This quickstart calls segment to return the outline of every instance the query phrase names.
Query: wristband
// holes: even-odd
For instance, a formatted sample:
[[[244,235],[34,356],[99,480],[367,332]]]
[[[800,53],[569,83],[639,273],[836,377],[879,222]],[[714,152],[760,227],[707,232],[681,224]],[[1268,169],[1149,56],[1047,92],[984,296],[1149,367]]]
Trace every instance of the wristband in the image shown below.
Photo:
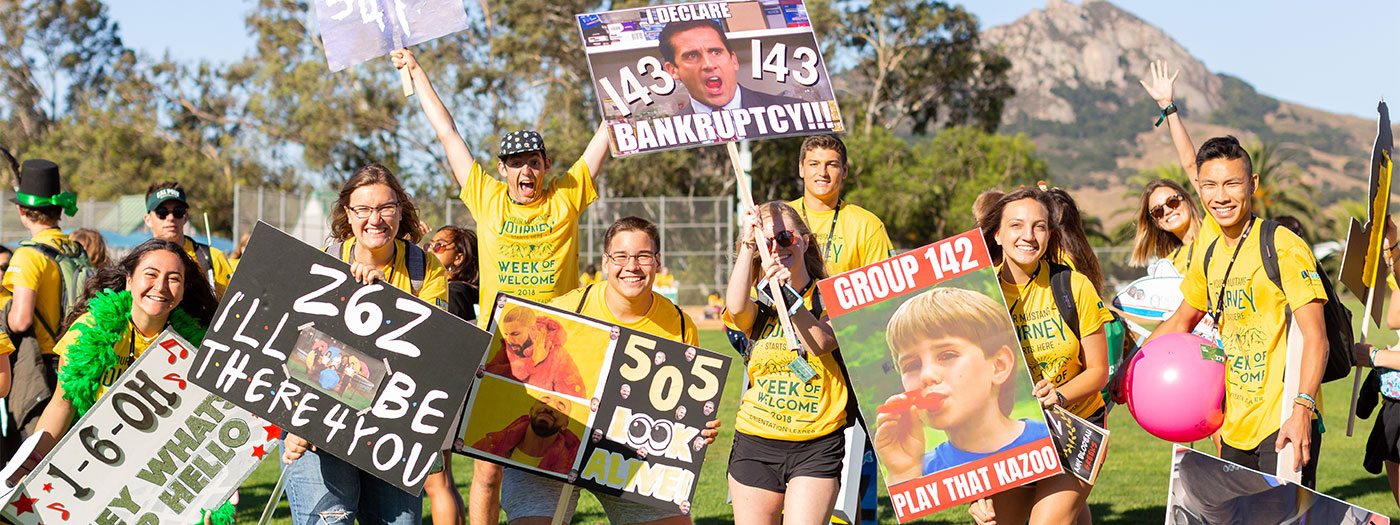
[[[799,293],[788,284],[784,284],[781,288],[785,302],[788,304],[789,316],[796,315],[797,311],[801,308],[804,302],[800,293]]]
[[[1067,402],[1065,398],[1061,392],[1056,391],[1059,406],[1063,407],[1067,406]]]
[[[1173,103],[1169,103],[1169,105],[1161,110],[1160,116],[1154,125],[1154,127],[1159,127],[1165,120],[1167,116],[1177,112],[1177,108]]]
[[[1378,354],[1381,349],[1380,347],[1373,347],[1370,352],[1370,359],[1373,369],[1376,365],[1376,358]]]
[[[1296,397],[1299,399],[1305,400],[1311,404],[1315,407],[1316,405],[1316,401],[1314,397],[1308,394],[1301,392],[1299,392]]]

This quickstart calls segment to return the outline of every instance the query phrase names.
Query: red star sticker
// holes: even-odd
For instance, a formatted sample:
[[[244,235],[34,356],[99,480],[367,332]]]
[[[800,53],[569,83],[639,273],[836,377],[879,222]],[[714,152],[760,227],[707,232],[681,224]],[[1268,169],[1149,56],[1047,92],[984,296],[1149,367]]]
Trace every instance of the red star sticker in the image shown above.
[[[37,498],[30,498],[23,494],[21,494],[18,499],[10,503],[16,508],[16,517],[27,512],[34,513],[33,506],[37,500]]]
[[[268,441],[280,438],[282,430],[277,426],[273,424],[269,424],[269,425],[262,427],[266,433],[265,441]]]
[[[263,445],[256,445],[251,453],[252,457],[253,456],[260,460],[267,454]]]
[[[52,488],[52,484],[50,483],[45,483],[42,488],[45,492],[51,492]]]

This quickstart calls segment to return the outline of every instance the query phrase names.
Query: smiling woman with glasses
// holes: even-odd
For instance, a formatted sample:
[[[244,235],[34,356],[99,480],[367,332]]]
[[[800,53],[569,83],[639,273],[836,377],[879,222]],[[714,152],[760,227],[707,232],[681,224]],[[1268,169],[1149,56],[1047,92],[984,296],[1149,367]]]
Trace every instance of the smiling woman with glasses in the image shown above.
[[[1134,247],[1130,260],[1132,266],[1146,266],[1152,259],[1169,258],[1178,272],[1185,275],[1193,255],[1193,242],[1200,228],[1202,217],[1201,209],[1187,191],[1178,183],[1165,179],[1158,179],[1148,184],[1141,194]]]

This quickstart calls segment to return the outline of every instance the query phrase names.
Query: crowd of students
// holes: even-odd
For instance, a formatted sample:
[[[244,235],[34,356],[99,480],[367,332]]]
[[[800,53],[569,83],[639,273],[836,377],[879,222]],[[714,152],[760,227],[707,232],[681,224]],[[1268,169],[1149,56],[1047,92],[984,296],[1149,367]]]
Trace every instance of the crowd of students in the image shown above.
[[[878,443],[847,443],[846,430],[859,418],[838,342],[815,283],[824,277],[875,263],[896,253],[879,217],[840,196],[848,170],[847,147],[836,135],[816,135],[805,139],[795,162],[803,184],[803,197],[742,207],[733,267],[722,296],[711,300],[752,382],[799,376],[818,405],[817,417],[785,417],[750,388],[740,401],[727,477],[737,523],[826,523],[833,511],[848,447],[877,450],[894,477],[911,478],[938,470],[938,461],[1026,442],[1030,425],[1003,412],[947,411],[935,425],[950,436],[938,455],[924,456],[921,437],[897,433],[911,424],[883,413],[874,421],[884,437]],[[664,250],[656,226],[644,218],[625,217],[610,225],[602,241],[601,280],[580,286],[578,224],[581,213],[598,197],[594,180],[608,159],[608,131],[600,126],[581,157],[559,176],[540,133],[521,129],[500,138],[493,178],[463,140],[426,73],[409,51],[394,51],[394,65],[407,70],[479,231],[446,226],[429,233],[396,175],[379,163],[361,167],[343,185],[332,213],[329,253],[348,263],[357,282],[385,281],[463,319],[487,325],[497,293],[512,294],[695,346],[699,342],[695,321],[654,289]],[[1158,62],[1143,85],[1161,109],[1188,181],[1157,180],[1142,189],[1131,263],[1167,258],[1184,278],[1182,306],[1147,338],[1192,330],[1209,315],[1231,361],[1224,424],[1217,436],[1223,458],[1272,473],[1282,447],[1294,447],[1303,484],[1314,487],[1321,439],[1319,387],[1326,343],[1321,306],[1327,300],[1308,244],[1286,228],[1273,234],[1282,285],[1265,276],[1259,231],[1272,227],[1250,209],[1257,182],[1248,154],[1233,137],[1211,138],[1196,151],[1172,103],[1172,75]],[[191,208],[183,186],[173,181],[154,184],[147,190],[145,222],[154,236],[118,261],[109,261],[100,235],[89,230],[61,233],[60,216],[74,214],[75,198],[62,190],[58,165],[31,159],[22,165],[15,210],[33,237],[12,254],[2,252],[5,337],[0,337],[0,390],[11,393],[11,435],[3,444],[12,453],[20,435],[44,434],[26,469],[38,462],[155,336],[169,326],[192,341],[200,339],[247,243],[242,238],[233,259],[184,235]],[[1041,407],[1058,406],[1100,426],[1109,425],[1102,391],[1110,383],[1108,331],[1116,319],[1103,302],[1103,276],[1083,230],[1078,206],[1063,190],[1026,187],[985,192],[971,208],[993,258],[1006,310],[982,294],[933,290],[909,301],[926,307],[901,309],[890,322],[889,342],[908,392],[969,372],[1013,382],[1023,357]],[[289,434],[282,455],[294,523],[419,523],[422,501]],[[579,495],[571,485],[477,460],[466,503],[452,478],[452,454],[443,453],[442,466],[425,484],[434,523],[495,523],[503,510],[512,524],[544,523],[554,517],[560,496],[567,496],[566,521]],[[1089,523],[1089,485],[1064,474],[974,502],[967,510],[978,523]],[[1368,462],[1384,465],[1394,491],[1400,474],[1400,372],[1379,374],[1384,403],[1368,448]],[[690,517],[597,494],[612,523],[691,523]],[[1283,400],[1283,363],[1289,321],[1297,325],[1304,340],[1299,394]],[[1359,344],[1355,354],[1365,365],[1400,368],[1400,352]],[[976,348],[953,345],[949,360],[926,356],[929,341],[972,341]],[[1062,312],[1051,283],[1061,275],[1068,282],[1075,312]],[[1058,333],[1026,329],[1031,319],[1074,319]],[[972,427],[1006,437],[993,445],[964,430]],[[1393,226],[1384,241],[1390,263],[1399,251]],[[1387,316],[1392,327],[1400,326],[1400,302],[1393,302]],[[1284,402],[1296,405],[1288,421],[1278,423]],[[721,422],[714,420],[702,435],[712,441]],[[974,342],[969,332],[1003,336]],[[956,396],[981,395],[955,386]]]

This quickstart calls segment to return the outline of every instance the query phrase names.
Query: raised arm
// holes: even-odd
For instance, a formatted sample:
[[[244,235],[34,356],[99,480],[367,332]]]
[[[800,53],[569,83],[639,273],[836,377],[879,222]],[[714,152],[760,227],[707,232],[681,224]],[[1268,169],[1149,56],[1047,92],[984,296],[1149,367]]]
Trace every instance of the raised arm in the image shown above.
[[[600,124],[598,128],[587,147],[582,157],[588,168],[590,175],[596,179],[604,164],[610,156],[610,138],[606,122]]]
[[[1197,168],[1195,160],[1195,149],[1177,111],[1166,117],[1166,122],[1170,130],[1172,139],[1180,164],[1198,195],[1197,180]],[[1164,109],[1173,103],[1174,82],[1180,74],[1179,70],[1167,76],[1168,67],[1165,60],[1158,60],[1151,63],[1150,79],[1140,80],[1140,82],[1160,108]]]
[[[415,90],[420,104],[436,133],[459,185],[465,187],[474,159],[469,149],[457,129],[451,115],[432,86],[428,77],[417,61],[412,52],[406,49],[401,49],[390,52],[396,68],[407,68],[413,80]]]

